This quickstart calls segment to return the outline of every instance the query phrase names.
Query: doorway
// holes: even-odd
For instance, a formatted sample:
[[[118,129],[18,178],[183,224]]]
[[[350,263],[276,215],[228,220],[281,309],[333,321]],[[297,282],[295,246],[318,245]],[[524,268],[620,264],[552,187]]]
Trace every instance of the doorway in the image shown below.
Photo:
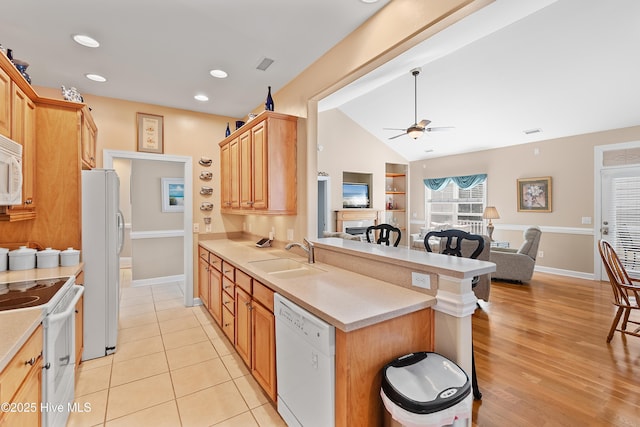
[[[623,143],[609,146],[596,147],[595,159],[596,165],[595,177],[596,203],[596,219],[594,232],[595,250],[594,271],[596,280],[608,280],[601,263],[597,246],[597,242],[601,239],[607,241],[612,245],[629,275],[635,278],[640,278],[640,142]]]
[[[114,165],[114,159],[158,161],[174,163],[182,167],[184,180],[184,209],[181,234],[183,243],[183,263],[184,281],[184,306],[193,306],[193,236],[191,232],[192,226],[193,209],[192,206],[193,193],[192,176],[192,158],[184,156],[162,155],[136,152],[109,150],[104,150],[104,157],[103,162],[104,168],[113,169]],[[133,205],[136,200],[132,200]]]

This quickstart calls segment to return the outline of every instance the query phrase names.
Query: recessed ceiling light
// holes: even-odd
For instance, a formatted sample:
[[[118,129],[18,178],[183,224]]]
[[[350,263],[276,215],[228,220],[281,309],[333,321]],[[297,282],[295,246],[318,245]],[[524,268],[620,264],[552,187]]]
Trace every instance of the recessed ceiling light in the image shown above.
[[[73,40],[79,44],[83,45],[83,46],[92,48],[96,48],[100,46],[100,43],[96,40],[89,36],[80,34],[75,34],[77,35],[73,35]]]
[[[378,0],[360,0],[361,2],[369,4],[378,2]]]
[[[85,74],[85,77],[93,81],[98,82],[106,82],[107,80],[106,78],[100,75],[96,74],[91,74],[91,73],[89,74]]]
[[[211,70],[210,73],[213,77],[220,78],[226,78],[228,75],[225,71],[217,69],[213,69],[215,70]]]
[[[203,94],[198,94],[194,96],[195,99],[199,101],[204,102],[209,100],[208,96],[207,96]]]

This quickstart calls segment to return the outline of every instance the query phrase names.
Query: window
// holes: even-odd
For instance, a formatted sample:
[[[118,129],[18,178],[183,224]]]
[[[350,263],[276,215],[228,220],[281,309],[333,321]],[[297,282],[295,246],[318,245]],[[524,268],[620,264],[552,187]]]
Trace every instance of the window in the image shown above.
[[[470,189],[461,189],[454,182],[450,182],[442,191],[435,191],[425,187],[425,202],[426,224],[428,226],[433,222],[454,224],[481,223],[486,199],[486,181]]]

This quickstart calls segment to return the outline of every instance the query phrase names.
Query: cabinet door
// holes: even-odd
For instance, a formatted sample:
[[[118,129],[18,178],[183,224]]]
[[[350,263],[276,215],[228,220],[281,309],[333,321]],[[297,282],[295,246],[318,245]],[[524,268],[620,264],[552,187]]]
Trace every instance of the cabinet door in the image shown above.
[[[221,170],[221,209],[227,209],[231,208],[231,191],[230,158],[230,144],[225,144],[221,149],[221,162],[220,166]]]
[[[251,132],[246,132],[240,136],[240,207],[243,209],[252,209],[254,201],[252,188],[253,176],[252,153]]]
[[[236,335],[235,340],[235,347],[238,354],[249,367],[251,363],[251,296],[237,285],[236,287],[235,302],[236,306],[235,311],[235,322],[236,320],[235,331]]]
[[[11,119],[12,101],[11,80],[7,73],[0,68],[0,134],[1,134],[7,137],[11,137]]]
[[[209,294],[210,290],[209,281],[209,266],[207,260],[199,257],[198,282],[198,296],[202,301],[204,306],[208,309],[210,305]]]
[[[253,209],[267,209],[268,205],[268,151],[266,133],[267,122],[265,121],[252,129],[252,140],[253,162],[252,181]]]
[[[35,167],[36,163],[35,154],[35,105],[17,85],[13,84],[12,136],[13,141],[20,143],[23,147],[23,208],[31,208],[35,207]]]
[[[234,330],[235,326],[234,316],[230,311],[223,307],[222,310],[222,322],[221,326],[223,331],[232,344],[234,344],[235,336]]]
[[[240,160],[239,139],[236,139],[230,142],[230,173],[229,177],[230,187],[230,194],[231,208],[240,208]]]
[[[209,294],[210,302],[208,307],[210,313],[219,326],[222,322],[222,277],[220,271],[210,265],[209,268]]]
[[[88,112],[83,111],[82,118],[82,131],[81,140],[82,154],[83,168],[93,169],[96,165],[96,137],[97,132],[93,125],[91,120],[88,116]]]
[[[13,427],[33,427],[41,425],[41,414],[40,409],[42,394],[41,395],[42,385],[42,366],[38,362],[32,369],[13,400],[17,404],[24,404],[24,410],[15,412],[6,412],[4,417],[0,419],[0,426]]]
[[[251,368],[252,374],[256,380],[267,393],[272,400],[276,401],[276,372],[275,349],[275,319],[274,314],[255,301],[252,304],[253,309],[251,310],[252,322],[252,359]]]
[[[83,302],[84,294],[78,301],[75,308],[75,333],[76,365],[76,369],[78,368],[81,361],[83,350]]]

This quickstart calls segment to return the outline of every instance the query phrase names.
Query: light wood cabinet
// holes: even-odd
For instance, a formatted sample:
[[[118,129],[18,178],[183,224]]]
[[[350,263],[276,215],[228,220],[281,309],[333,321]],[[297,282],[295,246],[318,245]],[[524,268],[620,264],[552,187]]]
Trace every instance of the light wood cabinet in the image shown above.
[[[76,366],[76,370],[78,369],[81,363],[84,346],[84,339],[83,341],[84,333],[83,322],[84,294],[78,301],[75,308],[75,338],[76,360],[75,358]],[[83,270],[76,275],[76,284],[79,285],[84,286],[84,275]]]
[[[212,284],[209,296],[211,302],[215,298],[219,298],[218,309],[220,314],[216,316],[210,309],[212,315],[249,369],[256,380],[271,399],[276,400],[275,326],[275,318],[273,314],[273,291],[241,270],[199,246],[200,262],[208,255],[210,271],[217,271],[216,288]],[[199,276],[199,289],[202,282]],[[219,270],[212,265],[218,266]]]
[[[76,369],[79,367],[82,359],[83,349],[83,306],[84,296],[81,296],[76,305],[75,310],[75,335],[76,365]]]
[[[11,222],[34,219],[36,215],[35,208],[36,194],[36,136],[35,132],[36,118],[36,106],[34,101],[37,97],[35,92],[13,65],[4,55],[0,55],[0,133],[21,144],[23,149],[22,158],[23,181],[22,192],[22,204],[8,207],[0,207],[0,221],[7,221]]]
[[[237,352],[251,370],[253,376],[272,400],[276,401],[276,373],[275,350],[275,318],[273,314],[273,291],[258,281],[253,279],[252,293],[243,290],[240,286],[236,286],[236,295],[235,299],[236,307],[235,313],[236,325],[236,340],[235,347]],[[267,306],[261,305],[262,301],[266,302]]]
[[[41,415],[40,411],[42,383],[42,361],[43,337],[42,326],[40,325],[0,374],[0,403],[23,403],[27,405],[29,411],[13,412],[0,412],[0,426],[39,426],[41,422]]]
[[[297,117],[266,111],[235,132],[220,143],[221,151],[221,212],[226,213],[243,214],[258,213],[291,215],[297,213],[296,169]]]
[[[252,326],[252,346],[251,373],[272,400],[276,401],[276,387],[275,318],[273,312],[254,301],[252,304],[251,316]]]
[[[0,134],[10,138],[11,136],[11,129],[12,93],[12,82],[7,72],[0,68]]]
[[[235,302],[236,306],[235,314],[236,326],[235,331],[236,335],[235,342],[235,347],[238,354],[243,360],[247,366],[251,366],[251,309],[251,295],[238,286],[236,288]]]
[[[222,277],[221,272],[217,269],[215,264],[209,264],[209,296],[210,300],[209,311],[212,316],[217,323],[221,325],[222,319],[222,301],[221,297],[222,293]]]
[[[82,165],[83,169],[92,169],[96,167],[96,155],[97,133],[97,128],[92,117],[87,108],[81,110],[82,113],[81,117],[82,123],[81,141],[82,161]]]
[[[210,300],[209,269],[208,259],[204,259],[201,257],[199,258],[198,279],[198,295],[204,306],[209,310]]]

